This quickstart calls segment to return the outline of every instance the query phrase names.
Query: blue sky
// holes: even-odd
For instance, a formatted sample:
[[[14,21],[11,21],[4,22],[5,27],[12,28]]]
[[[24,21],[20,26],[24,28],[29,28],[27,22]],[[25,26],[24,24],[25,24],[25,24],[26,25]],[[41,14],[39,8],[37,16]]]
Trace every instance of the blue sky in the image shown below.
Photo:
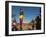
[[[18,23],[19,21],[19,16],[20,8],[22,8],[24,12],[24,17],[23,22],[26,23],[28,23],[33,20],[32,19],[34,20],[39,14],[40,12],[40,7],[29,7],[23,6],[25,7],[19,6],[12,6],[12,18],[14,14],[15,16],[16,14],[15,18]]]

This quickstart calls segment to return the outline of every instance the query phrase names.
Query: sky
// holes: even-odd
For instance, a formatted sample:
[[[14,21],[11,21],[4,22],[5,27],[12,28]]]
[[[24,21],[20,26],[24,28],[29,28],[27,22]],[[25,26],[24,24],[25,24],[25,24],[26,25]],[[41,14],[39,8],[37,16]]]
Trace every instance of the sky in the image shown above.
[[[19,18],[20,8],[22,8],[24,13],[24,16],[23,23],[28,23],[33,20],[35,20],[35,18],[39,15],[40,11],[40,7],[33,7],[21,6],[12,6],[12,18],[14,14],[15,15],[14,19],[15,18],[17,23],[19,23]]]

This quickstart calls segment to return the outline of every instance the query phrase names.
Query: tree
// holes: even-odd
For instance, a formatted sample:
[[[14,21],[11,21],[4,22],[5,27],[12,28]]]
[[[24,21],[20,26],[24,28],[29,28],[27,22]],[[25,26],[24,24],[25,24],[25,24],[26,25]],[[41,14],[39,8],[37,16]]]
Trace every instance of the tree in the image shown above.
[[[12,31],[17,31],[18,30],[16,26],[17,22],[16,21],[15,15],[12,15]]]
[[[20,13],[19,17],[20,21],[20,30],[22,30],[22,24],[24,15],[23,10],[24,9],[20,8]]]
[[[41,8],[39,8],[39,15],[35,18],[37,19],[35,19],[37,23],[36,24],[36,29],[41,29]]]

